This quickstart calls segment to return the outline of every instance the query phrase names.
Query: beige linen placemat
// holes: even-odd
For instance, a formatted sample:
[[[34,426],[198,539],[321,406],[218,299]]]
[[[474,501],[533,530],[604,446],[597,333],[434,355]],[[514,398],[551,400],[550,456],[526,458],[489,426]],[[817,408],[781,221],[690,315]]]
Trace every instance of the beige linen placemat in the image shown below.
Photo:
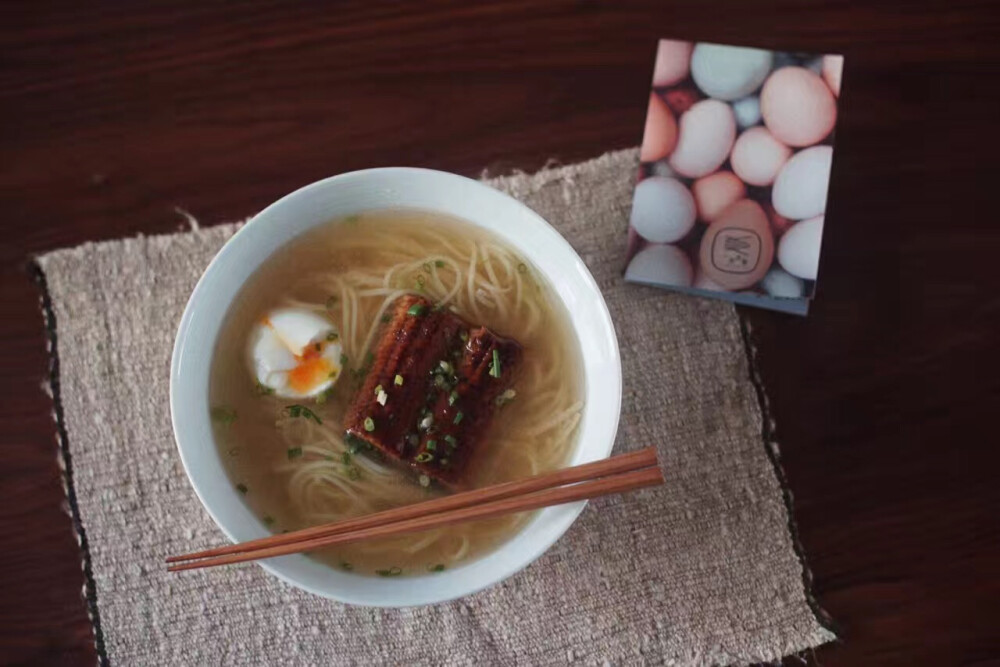
[[[549,664],[727,664],[772,660],[835,639],[807,592],[808,575],[798,556],[771,443],[765,442],[761,405],[742,326],[733,305],[624,284],[621,274],[637,151],[628,149],[575,165],[489,180],[548,218],[585,260],[605,295],[618,332],[625,378],[623,411],[616,452],[657,444],[667,480],[663,488],[592,502],[569,532],[540,560],[502,584],[462,600],[426,608],[395,610],[349,607],[290,588],[252,565],[178,574],[166,573],[163,557],[217,544],[222,538],[187,483],[172,437],[168,406],[168,370],[173,337],[186,300],[205,266],[237,226],[226,225],[176,234],[88,244],[39,257],[39,274],[54,350],[52,383],[71,508],[83,549],[88,597],[101,659],[128,665],[423,664],[474,665]]]

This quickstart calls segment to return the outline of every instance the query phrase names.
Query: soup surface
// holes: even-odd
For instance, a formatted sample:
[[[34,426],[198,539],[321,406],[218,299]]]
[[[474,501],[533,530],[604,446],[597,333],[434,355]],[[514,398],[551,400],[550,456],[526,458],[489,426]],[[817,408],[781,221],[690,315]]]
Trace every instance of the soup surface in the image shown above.
[[[334,221],[302,236],[274,255],[246,285],[228,313],[214,351],[210,386],[212,415],[217,444],[232,481],[256,513],[277,533],[418,502],[446,492],[404,465],[362,448],[344,434],[345,413],[372,366],[372,349],[396,298],[417,293],[468,321],[519,341],[524,353],[513,385],[498,402],[493,419],[480,438],[465,474],[469,486],[477,487],[521,478],[562,466],[573,450],[582,407],[582,365],[579,347],[562,305],[537,270],[497,237],[464,221],[418,211],[377,211]],[[259,383],[248,344],[253,327],[277,308],[299,309],[328,318],[341,349],[342,370],[335,384],[314,398],[285,398]],[[529,517],[523,514],[448,526],[392,539],[337,546],[310,554],[339,569],[384,576],[434,573],[485,553],[516,533]]]

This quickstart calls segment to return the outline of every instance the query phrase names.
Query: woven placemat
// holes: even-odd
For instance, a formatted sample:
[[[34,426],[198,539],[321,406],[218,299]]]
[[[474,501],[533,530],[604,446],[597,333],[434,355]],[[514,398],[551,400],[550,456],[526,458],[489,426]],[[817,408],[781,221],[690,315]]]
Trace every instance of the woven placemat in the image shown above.
[[[221,536],[187,483],[172,437],[168,406],[168,370],[173,337],[187,297],[214,253],[237,228],[233,224],[169,235],[87,244],[37,258],[53,350],[52,384],[71,509],[83,550],[89,603],[101,660],[130,665],[281,664],[728,664],[772,660],[835,639],[809,597],[807,570],[798,556],[772,443],[766,443],[761,389],[753,376],[747,334],[732,305],[625,284],[621,276],[637,151],[618,151],[584,163],[488,181],[533,207],[566,237],[589,266],[607,299],[619,336],[626,385],[617,453],[656,443],[666,476],[665,487],[592,502],[569,532],[540,560],[500,585],[461,600],[426,608],[395,610],[349,607],[290,588],[253,565],[174,575],[165,572],[163,557],[219,543]]]

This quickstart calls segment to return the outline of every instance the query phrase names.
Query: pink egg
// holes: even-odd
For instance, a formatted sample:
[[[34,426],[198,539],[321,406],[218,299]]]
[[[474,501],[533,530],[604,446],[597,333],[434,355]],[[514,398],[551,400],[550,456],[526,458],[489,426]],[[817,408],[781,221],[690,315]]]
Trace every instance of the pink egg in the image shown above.
[[[772,184],[781,168],[791,155],[791,149],[779,141],[764,127],[757,126],[744,131],[736,140],[730,158],[733,170],[739,178],[749,185],[766,186]]]
[[[767,215],[770,222],[772,232],[775,239],[779,239],[796,221],[778,214],[771,203],[764,203],[763,207]]]
[[[754,285],[766,274],[771,265],[774,254],[774,243],[766,215],[760,205],[749,199],[743,199],[729,206],[713,224],[709,226],[701,241],[699,256],[700,268],[709,279],[729,290],[742,290]]]
[[[679,82],[688,76],[693,43],[674,40],[660,40],[657,51],[653,77],[653,87],[659,87],[672,85]]]
[[[698,178],[716,171],[725,161],[732,147],[736,130],[735,120],[731,107],[726,103],[716,100],[704,100],[697,103],[681,116],[678,141],[669,161],[670,166],[681,175],[692,178]]]
[[[645,162],[651,162],[659,160],[669,155],[673,150],[677,141],[677,125],[672,113],[665,103],[654,93],[650,95],[642,144],[640,152],[640,161]]]
[[[714,221],[728,206],[736,201],[745,197],[746,191],[744,183],[731,172],[727,171],[720,171],[696,180],[691,187],[697,207],[699,219],[707,223]]]
[[[841,86],[842,72],[844,60],[843,56],[837,55],[824,55],[822,62],[822,75],[827,84],[835,95],[839,97],[840,90]]]
[[[837,113],[835,100],[828,86],[813,71],[800,67],[785,67],[773,72],[765,82],[760,95],[761,112],[766,126],[778,140],[790,146],[797,147],[809,146],[822,140],[833,130]]]

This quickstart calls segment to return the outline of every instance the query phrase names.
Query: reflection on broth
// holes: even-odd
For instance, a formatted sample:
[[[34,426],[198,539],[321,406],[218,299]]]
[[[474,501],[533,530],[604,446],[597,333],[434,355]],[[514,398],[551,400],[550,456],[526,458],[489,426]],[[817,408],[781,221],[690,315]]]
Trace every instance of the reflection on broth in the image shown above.
[[[480,487],[550,470],[565,464],[575,444],[583,393],[580,351],[563,307],[537,271],[498,238],[463,221],[417,211],[378,211],[334,221],[304,235],[271,258],[248,283],[228,313],[215,348],[211,372],[211,407],[217,443],[232,481],[258,515],[278,533],[418,502],[457,488]],[[387,576],[436,572],[485,553],[517,533],[529,516],[515,515],[445,527],[392,539],[337,546],[311,554],[337,568]]]

